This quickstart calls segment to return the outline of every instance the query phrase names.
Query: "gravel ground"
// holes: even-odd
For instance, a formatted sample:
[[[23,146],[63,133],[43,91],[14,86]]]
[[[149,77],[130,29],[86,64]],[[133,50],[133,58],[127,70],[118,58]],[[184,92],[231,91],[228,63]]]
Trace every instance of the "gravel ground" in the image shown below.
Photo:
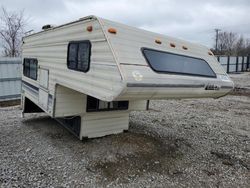
[[[248,88],[250,89],[250,74],[248,71],[247,73],[241,74],[230,74],[230,76],[233,80],[235,82],[235,86],[237,87],[241,87]]]
[[[250,94],[245,92],[243,96],[231,95],[218,99],[151,101],[149,111],[137,112],[132,112],[130,116],[130,128],[128,132],[96,139],[92,139],[82,142],[77,139],[55,121],[44,114],[29,115],[23,119],[20,118],[20,111],[19,107],[0,108],[0,161],[0,183],[1,187],[70,187],[74,186],[81,187],[198,187],[249,187],[250,181]],[[249,84],[250,74],[232,75],[236,83],[242,87]]]

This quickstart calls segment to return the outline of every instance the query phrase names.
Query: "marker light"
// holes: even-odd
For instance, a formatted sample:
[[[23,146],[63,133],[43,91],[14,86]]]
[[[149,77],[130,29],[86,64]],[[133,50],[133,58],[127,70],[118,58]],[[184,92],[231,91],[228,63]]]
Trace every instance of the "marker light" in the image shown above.
[[[183,46],[181,47],[185,50],[187,50],[189,49],[185,46]]]
[[[91,32],[93,29],[93,27],[92,26],[88,26],[87,29],[87,31]]]
[[[173,43],[170,43],[170,46],[174,48],[177,46]]]
[[[162,43],[161,40],[157,39],[156,38],[155,43],[160,44]]]
[[[109,28],[108,31],[109,33],[116,34],[117,33],[116,29],[112,28]]]

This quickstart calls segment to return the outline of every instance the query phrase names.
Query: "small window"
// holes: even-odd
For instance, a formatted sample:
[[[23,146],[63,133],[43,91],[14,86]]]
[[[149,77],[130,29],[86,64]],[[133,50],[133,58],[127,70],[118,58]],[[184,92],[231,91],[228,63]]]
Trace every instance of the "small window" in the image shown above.
[[[112,108],[117,109],[118,107],[118,101],[114,101],[110,103],[110,108]],[[127,101],[126,100],[126,102],[127,102]]]
[[[128,105],[128,101],[118,101],[118,105],[117,103],[118,107],[116,108],[123,109],[127,109]]]
[[[77,60],[76,58],[78,53],[77,52],[78,45],[74,43],[73,44],[69,44],[69,48],[68,59],[68,68],[71,69],[76,69],[77,67]]]
[[[99,99],[99,103],[98,108],[100,110],[108,109],[109,107],[109,103],[104,101],[100,101]]]
[[[23,67],[23,75],[30,78],[34,80],[37,80],[37,72],[38,66],[37,68],[38,64],[37,66],[38,62],[37,59],[31,58],[24,58]]]
[[[74,70],[83,72],[87,72],[89,69],[90,60],[91,50],[91,43],[88,41],[81,41],[77,42],[70,42],[68,46],[68,51],[67,64],[68,68]]]
[[[110,102],[102,101],[93,97],[89,96],[87,98],[87,112],[105,111],[120,110],[127,110],[129,102],[127,101],[114,101]]]
[[[142,51],[148,63],[153,70],[157,72],[170,73],[189,75],[201,76],[206,77],[216,77],[216,75],[209,65],[205,60],[198,58],[182,55],[167,52],[150,49],[144,48],[143,47]]]

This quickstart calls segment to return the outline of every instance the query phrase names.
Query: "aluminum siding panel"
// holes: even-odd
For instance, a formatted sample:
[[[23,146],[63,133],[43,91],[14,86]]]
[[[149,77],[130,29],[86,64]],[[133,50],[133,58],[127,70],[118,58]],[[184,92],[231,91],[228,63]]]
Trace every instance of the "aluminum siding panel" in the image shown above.
[[[55,117],[74,116],[80,115],[85,112],[86,100],[86,95],[68,88],[58,85],[57,88],[56,94],[55,113]]]
[[[23,53],[23,57],[28,57],[37,58],[38,60],[39,67],[49,69],[49,90],[51,94],[55,94],[55,85],[58,84],[70,88],[79,92],[93,96],[102,100],[109,101],[113,100],[122,90],[124,86],[121,80],[121,76],[106,39],[105,38],[101,27],[98,20],[86,21],[78,22],[44,32],[43,32],[24,38]],[[67,69],[67,46],[69,41],[75,41],[83,40],[90,40],[92,45],[90,69],[87,73]],[[93,25],[93,31],[91,32],[86,31],[86,26]],[[23,78],[27,81],[34,82],[27,78]],[[39,71],[38,73],[38,80],[39,78]]]
[[[109,111],[105,112],[96,112],[88,113],[83,116],[82,116],[80,140],[83,137],[88,137],[88,138],[105,136],[106,135],[119,133],[124,131],[123,130],[128,130],[129,116],[129,112],[127,111]]]

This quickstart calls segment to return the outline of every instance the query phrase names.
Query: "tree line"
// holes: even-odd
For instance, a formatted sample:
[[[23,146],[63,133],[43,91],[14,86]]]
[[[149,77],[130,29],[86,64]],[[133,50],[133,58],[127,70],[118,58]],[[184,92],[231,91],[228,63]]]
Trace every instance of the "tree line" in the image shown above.
[[[24,35],[24,29],[26,24],[26,20],[24,16],[24,12],[23,11],[15,12],[9,12],[3,7],[1,7],[0,18],[0,37],[1,41],[2,53],[3,56],[12,57],[17,57],[21,55],[21,52],[22,38]]]
[[[250,39],[247,39],[243,37],[243,36],[236,33],[232,32],[223,31],[218,33],[217,44],[217,50],[216,47],[216,41],[213,49],[211,49],[215,55],[225,55],[232,56],[230,55],[239,56],[245,56],[250,55]]]

